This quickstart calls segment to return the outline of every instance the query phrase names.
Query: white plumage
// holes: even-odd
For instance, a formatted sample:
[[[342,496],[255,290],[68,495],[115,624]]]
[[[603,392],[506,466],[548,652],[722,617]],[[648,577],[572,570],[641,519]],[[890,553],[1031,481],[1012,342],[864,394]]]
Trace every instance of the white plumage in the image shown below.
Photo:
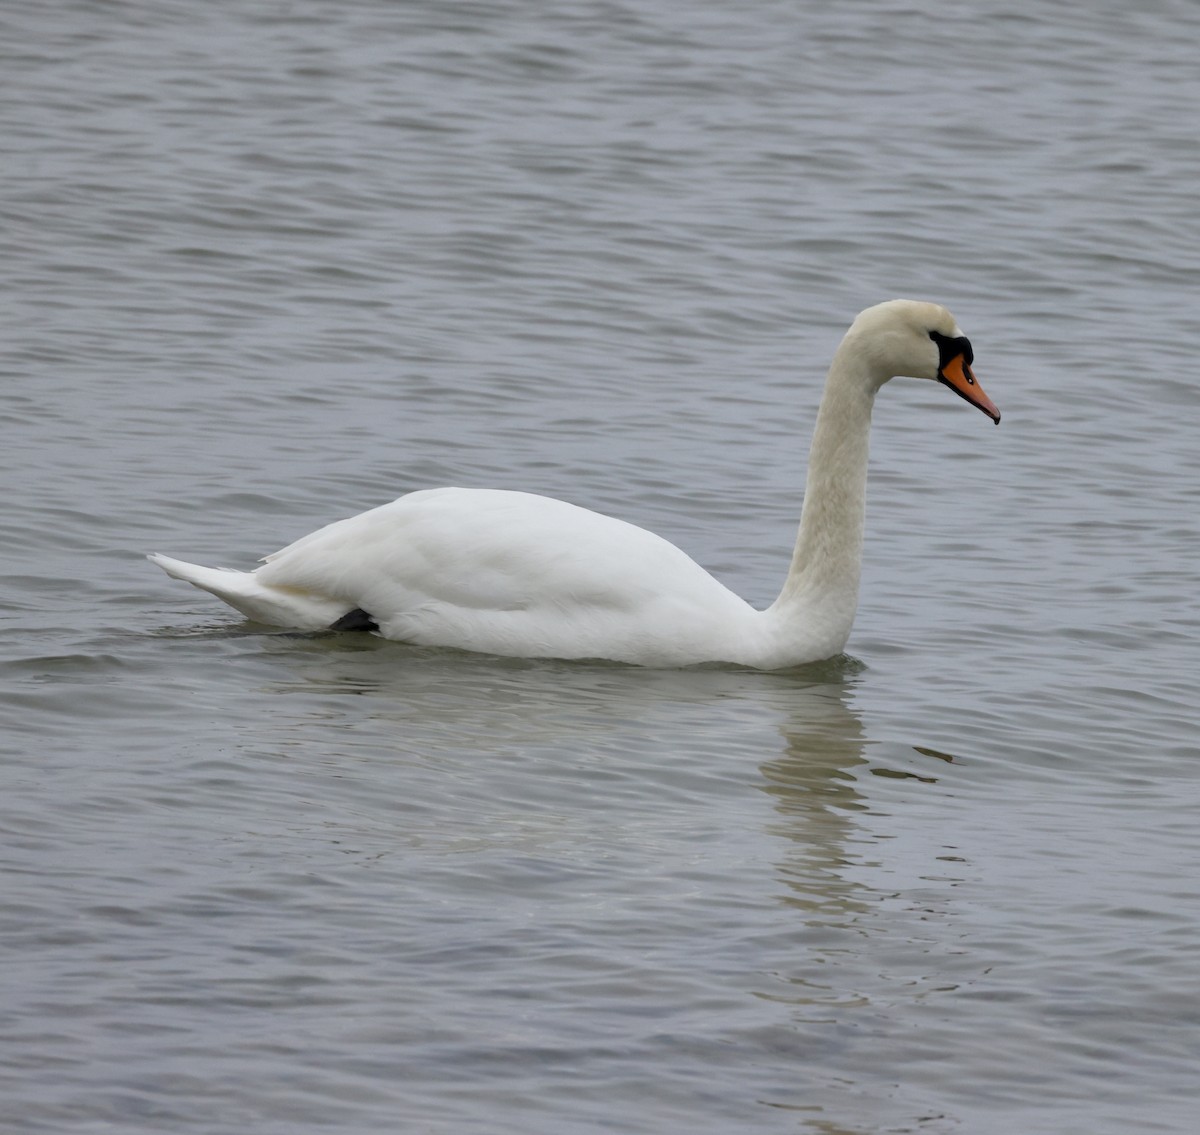
[[[773,669],[831,657],[845,648],[857,601],[871,408],[876,391],[896,373],[941,380],[998,420],[999,416],[970,373],[970,348],[945,308],[912,301],[892,301],[864,311],[849,330],[831,366],[814,434],[801,526],[789,575],[778,600],[764,612],[753,609],[672,544],[647,530],[555,499],[505,490],[448,488],[419,491],[315,531],[268,557],[253,573],[206,568],[156,554],[149,558],[172,576],[207,590],[255,621],[307,630],[326,629],[352,611],[363,611],[387,639],[512,656],[609,659],[652,666],[677,666],[716,661]]]

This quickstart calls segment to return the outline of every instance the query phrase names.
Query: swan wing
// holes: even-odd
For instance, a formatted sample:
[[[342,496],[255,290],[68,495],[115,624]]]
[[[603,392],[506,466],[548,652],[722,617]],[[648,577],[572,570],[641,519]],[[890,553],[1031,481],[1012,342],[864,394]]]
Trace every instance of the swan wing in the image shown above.
[[[417,492],[316,531],[272,555],[253,575],[266,588],[325,596],[369,613],[387,638],[507,654],[644,660],[656,640],[661,654],[705,653],[697,641],[720,635],[729,643],[730,625],[758,614],[673,544],[640,527],[551,498],[513,491],[448,488]]]

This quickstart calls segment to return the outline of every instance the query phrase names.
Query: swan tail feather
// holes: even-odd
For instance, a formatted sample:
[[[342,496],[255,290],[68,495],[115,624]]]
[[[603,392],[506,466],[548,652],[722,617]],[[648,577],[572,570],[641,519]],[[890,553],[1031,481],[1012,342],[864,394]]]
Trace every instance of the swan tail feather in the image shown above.
[[[253,573],[201,566],[156,553],[146,556],[169,576],[189,583],[212,594],[253,621],[279,626],[308,630],[325,629],[347,616],[348,603],[300,588],[271,587],[260,582]],[[357,614],[356,609],[350,609],[349,615]]]

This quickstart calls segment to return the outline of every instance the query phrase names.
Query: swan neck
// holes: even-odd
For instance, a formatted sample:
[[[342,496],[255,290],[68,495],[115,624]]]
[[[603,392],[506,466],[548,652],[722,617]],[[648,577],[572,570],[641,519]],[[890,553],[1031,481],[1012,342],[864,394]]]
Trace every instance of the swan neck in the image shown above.
[[[875,394],[883,383],[856,350],[852,337],[846,337],[834,358],[819,408],[811,446],[800,526],[787,580],[774,607],[778,615],[802,620],[810,635],[819,626],[833,653],[843,650],[856,611],[861,570],[871,417]]]

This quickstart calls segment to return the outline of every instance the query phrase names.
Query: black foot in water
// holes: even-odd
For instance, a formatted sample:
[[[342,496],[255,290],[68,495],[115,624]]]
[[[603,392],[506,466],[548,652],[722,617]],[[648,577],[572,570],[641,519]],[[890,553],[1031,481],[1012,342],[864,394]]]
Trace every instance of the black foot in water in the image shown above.
[[[379,627],[370,614],[360,608],[355,608],[331,624],[330,630],[337,631],[378,631]]]

